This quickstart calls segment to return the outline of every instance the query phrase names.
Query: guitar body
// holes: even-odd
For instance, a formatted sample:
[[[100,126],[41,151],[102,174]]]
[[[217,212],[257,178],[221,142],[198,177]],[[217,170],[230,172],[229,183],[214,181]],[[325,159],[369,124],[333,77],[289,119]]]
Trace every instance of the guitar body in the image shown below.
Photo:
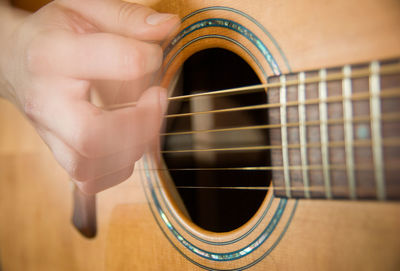
[[[48,149],[27,121],[8,102],[0,101],[0,263],[3,270],[206,270],[400,270],[400,203],[396,201],[319,199],[293,199],[279,198],[269,190],[255,215],[242,226],[229,232],[218,233],[205,230],[191,221],[169,177],[151,169],[159,167],[161,162],[149,153],[137,165],[135,172],[126,182],[99,194],[97,200],[98,235],[93,239],[87,239],[79,234],[70,222],[72,211],[72,186],[67,175],[57,164]],[[400,57],[400,2],[396,0],[372,1],[320,1],[314,0],[292,1],[141,1],[159,11],[179,13],[184,20],[176,39],[167,46],[163,84],[171,87],[184,62],[194,53],[210,48],[223,48],[236,54],[246,61],[262,83],[268,82],[268,77],[282,74]]]

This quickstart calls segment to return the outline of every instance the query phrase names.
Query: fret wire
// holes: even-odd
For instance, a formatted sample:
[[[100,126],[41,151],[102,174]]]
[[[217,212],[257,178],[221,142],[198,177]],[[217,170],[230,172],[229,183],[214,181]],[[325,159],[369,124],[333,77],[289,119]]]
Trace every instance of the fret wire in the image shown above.
[[[377,199],[381,200],[385,200],[386,197],[385,192],[384,169],[383,162],[383,158],[381,132],[381,113],[379,93],[380,92],[379,63],[377,62],[372,62],[370,66],[371,74],[369,82],[371,98],[370,99],[370,104],[371,126],[372,136],[371,134],[372,144],[373,160],[374,164],[376,185],[377,193]]]
[[[289,164],[288,145],[287,133],[287,129],[286,125],[287,119],[286,98],[287,92],[285,83],[286,79],[285,75],[281,75],[280,78],[281,87],[280,90],[280,104],[281,102],[280,112],[281,132],[282,154],[282,161],[284,168],[284,180],[286,188],[286,195],[287,197],[291,197],[290,185],[290,176],[288,168]]]
[[[328,115],[326,99],[327,97],[327,86],[326,79],[327,73],[325,69],[321,69],[319,72],[320,80],[318,88],[319,90],[319,97],[320,101],[319,105],[320,127],[321,152],[323,168],[323,172],[325,189],[325,195],[327,199],[332,199],[332,194],[330,181],[329,162],[328,136],[328,125],[327,127],[328,119]]]
[[[282,124],[264,124],[266,125],[243,126],[239,127],[223,128],[215,129],[195,130],[176,132],[160,133],[160,136],[189,135],[187,134],[206,133],[223,132],[232,131],[251,130],[264,129],[268,129],[281,128]],[[320,120],[314,121],[305,121],[304,125],[307,126],[321,125],[325,126],[335,124],[343,124],[346,120],[342,118],[334,119],[327,119],[326,117],[324,121]],[[388,113],[381,115],[381,121],[396,121],[400,120],[400,113]],[[364,116],[357,116],[353,117],[352,122],[355,123],[370,122],[372,118],[368,115]],[[300,125],[297,121],[292,123],[286,123],[286,127],[295,127]],[[326,142],[328,141],[327,132],[327,127],[326,130]]]
[[[287,144],[286,148],[281,145],[272,145],[258,146],[240,147],[218,148],[200,149],[166,150],[160,152],[162,153],[187,153],[194,152],[217,151],[245,151],[262,150],[281,149],[285,149],[300,148],[300,144]],[[382,141],[382,145],[390,147],[396,147],[400,146],[400,138],[386,138]],[[370,147],[372,143],[371,144],[371,140],[363,140],[357,140],[352,142],[354,147]],[[332,141],[328,143],[328,147],[345,147],[346,141]],[[307,143],[307,148],[312,148],[321,147],[321,142],[313,142],[311,143]]]
[[[168,100],[170,101],[181,100],[202,96],[208,96],[229,95],[227,94],[233,95],[243,93],[247,93],[247,91],[254,91],[258,89],[259,91],[263,91],[267,88],[281,87],[281,83],[265,83],[267,84],[262,84],[244,87],[221,90],[212,91],[180,96],[169,97]],[[386,75],[395,74],[400,72],[400,64],[392,64],[384,66],[380,69],[380,75]],[[136,106],[137,102],[130,102],[124,103],[111,105],[107,106],[103,106],[104,109],[109,110],[132,106]],[[361,69],[352,73],[351,78],[358,78],[370,76],[370,69]],[[335,74],[331,74],[326,77],[326,81],[342,80],[343,76],[340,72]],[[305,84],[315,83],[319,83],[319,77],[311,77],[306,79]],[[293,80],[286,82],[286,86],[296,85],[299,83],[298,80]]]
[[[281,107],[281,103],[275,103],[273,104],[263,104],[231,108],[210,110],[208,111],[193,112],[173,114],[168,115],[164,116],[165,118],[186,117],[202,114],[213,114],[231,112],[245,111],[262,109],[277,108]],[[400,88],[393,88],[383,91],[381,91],[380,96],[383,98],[387,98],[400,97]],[[361,93],[352,94],[350,98],[352,100],[362,100],[370,98],[370,94],[367,92]],[[331,97],[327,97],[326,102],[332,103],[335,102],[342,102],[345,98],[341,96],[333,96]],[[304,101],[304,104],[309,105],[313,104],[317,104],[320,102],[319,98],[314,98],[316,99],[311,99]],[[291,101],[287,102],[285,106],[298,106],[300,101]]]
[[[353,145],[353,141],[352,108],[352,104],[350,98],[352,94],[352,84],[350,76],[351,76],[351,66],[347,65],[343,67],[343,72],[344,78],[342,82],[342,94],[344,98],[343,101],[343,115],[345,119],[344,126],[345,149],[347,170],[346,169],[349,188],[349,197],[352,199],[356,199],[356,188],[355,181],[354,162]]]
[[[307,168],[307,161],[306,136],[306,128],[305,124],[306,120],[306,111],[304,103],[306,99],[305,95],[305,72],[301,72],[299,75],[298,98],[299,104],[298,108],[299,122],[299,133],[301,149],[300,148],[301,156],[301,162],[303,167],[302,170],[303,184],[305,188],[304,193],[305,198],[310,198],[310,193],[308,189],[309,185],[309,178]]]

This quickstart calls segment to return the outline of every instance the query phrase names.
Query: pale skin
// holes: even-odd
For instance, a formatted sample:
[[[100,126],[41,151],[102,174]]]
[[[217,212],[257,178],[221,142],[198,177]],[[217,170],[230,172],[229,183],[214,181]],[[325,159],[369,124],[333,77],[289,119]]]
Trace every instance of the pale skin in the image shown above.
[[[165,89],[157,86],[151,86],[153,74],[159,69],[162,61],[162,50],[159,44],[171,34],[180,22],[176,15],[159,13],[149,8],[116,0],[75,0],[55,1],[33,14],[26,13],[13,8],[6,2],[0,0],[0,92],[0,96],[15,104],[28,118],[60,164],[84,193],[93,194],[120,183],[129,177],[133,172],[135,163],[144,153],[148,145],[158,134],[162,118],[167,102]],[[114,103],[136,100],[138,105],[110,111],[94,105],[90,99],[93,89]]]

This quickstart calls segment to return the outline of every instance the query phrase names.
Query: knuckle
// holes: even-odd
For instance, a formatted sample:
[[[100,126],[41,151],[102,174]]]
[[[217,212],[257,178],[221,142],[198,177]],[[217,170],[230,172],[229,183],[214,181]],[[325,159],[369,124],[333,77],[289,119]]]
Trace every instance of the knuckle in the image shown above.
[[[144,7],[138,4],[135,4],[127,2],[121,2],[119,6],[119,7],[117,15],[117,23],[118,25],[125,24],[130,17],[131,19],[134,15],[134,13],[135,13],[144,8]]]

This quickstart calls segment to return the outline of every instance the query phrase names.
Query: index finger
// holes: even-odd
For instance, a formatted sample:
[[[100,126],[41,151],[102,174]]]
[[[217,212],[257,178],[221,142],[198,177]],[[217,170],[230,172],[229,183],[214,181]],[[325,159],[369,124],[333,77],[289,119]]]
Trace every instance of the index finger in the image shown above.
[[[67,0],[59,2],[64,6],[77,12],[99,28],[104,31],[115,33],[142,40],[149,41],[160,41],[166,38],[179,24],[180,20],[177,15],[166,13],[158,13],[152,9],[141,5],[117,0]]]

